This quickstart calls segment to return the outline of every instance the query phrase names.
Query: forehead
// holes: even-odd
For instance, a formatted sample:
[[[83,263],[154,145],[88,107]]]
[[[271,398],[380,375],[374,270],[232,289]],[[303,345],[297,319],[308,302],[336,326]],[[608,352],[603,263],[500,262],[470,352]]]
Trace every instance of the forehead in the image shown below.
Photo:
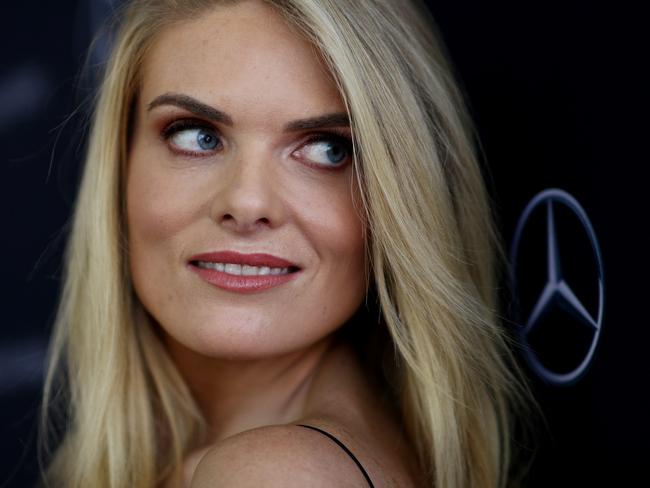
[[[266,124],[272,123],[283,124],[286,119],[300,118],[318,113],[345,110],[337,89],[325,65],[313,46],[303,38],[272,8],[259,1],[246,1],[230,6],[220,6],[205,12],[196,18],[169,26],[158,35],[145,61],[142,72],[142,101],[146,104],[158,95],[169,92],[188,94],[232,114],[235,125],[259,122],[259,117],[264,117]]]

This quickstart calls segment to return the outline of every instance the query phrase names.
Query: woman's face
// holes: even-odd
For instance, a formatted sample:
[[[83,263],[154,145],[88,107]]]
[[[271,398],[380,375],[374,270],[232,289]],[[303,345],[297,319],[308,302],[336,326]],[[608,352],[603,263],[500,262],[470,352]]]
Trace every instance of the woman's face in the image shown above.
[[[340,94],[312,47],[290,29],[274,11],[260,2],[250,1],[209,11],[194,20],[170,26],[159,35],[144,64],[128,164],[127,202],[130,268],[138,297],[174,345],[208,356],[226,358],[250,358],[292,351],[310,345],[337,329],[356,311],[365,293],[364,260],[364,231],[355,203],[350,132]]]

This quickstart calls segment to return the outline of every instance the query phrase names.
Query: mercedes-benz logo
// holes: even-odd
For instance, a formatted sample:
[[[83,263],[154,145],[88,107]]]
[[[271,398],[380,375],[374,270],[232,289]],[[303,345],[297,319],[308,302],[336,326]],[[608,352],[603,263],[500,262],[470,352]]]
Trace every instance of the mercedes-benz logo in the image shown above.
[[[555,385],[568,385],[574,383],[583,376],[592,360],[599,339],[603,321],[604,301],[604,282],[602,257],[596,236],[587,214],[575,198],[563,190],[552,188],[541,192],[532,199],[523,212],[517,224],[510,255],[511,279],[514,300],[515,320],[520,326],[519,333],[525,357],[534,372],[543,379]],[[576,368],[568,372],[556,371],[544,364],[535,350],[531,347],[529,339],[533,330],[544,327],[543,320],[553,309],[559,308],[570,315],[572,319],[585,326],[591,331],[590,342],[583,357],[578,359]],[[556,206],[560,205],[568,208],[581,224],[595,258],[597,282],[597,305],[590,311],[565,278],[560,257],[560,243],[562,239],[568,239],[572,236],[558,235],[556,219]],[[522,263],[519,262],[522,240],[532,213],[539,207],[546,207],[545,238],[543,245],[546,251],[545,283],[537,292],[530,308],[525,317],[519,317],[519,294],[523,277],[518,277],[517,272]],[[577,256],[562,256],[565,260]],[[537,332],[544,334],[543,330]]]

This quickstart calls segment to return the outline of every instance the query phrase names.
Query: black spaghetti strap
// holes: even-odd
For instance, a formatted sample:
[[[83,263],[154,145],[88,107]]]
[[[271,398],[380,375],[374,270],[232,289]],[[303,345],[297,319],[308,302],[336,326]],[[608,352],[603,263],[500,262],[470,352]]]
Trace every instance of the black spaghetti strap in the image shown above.
[[[302,424],[296,424],[310,429],[315,430],[327,436],[340,446],[352,459],[356,464],[361,471],[364,477],[368,483],[371,488],[375,488],[369,476],[366,471],[358,460],[348,448],[340,441],[336,437],[329,433],[319,428],[313,426]]]

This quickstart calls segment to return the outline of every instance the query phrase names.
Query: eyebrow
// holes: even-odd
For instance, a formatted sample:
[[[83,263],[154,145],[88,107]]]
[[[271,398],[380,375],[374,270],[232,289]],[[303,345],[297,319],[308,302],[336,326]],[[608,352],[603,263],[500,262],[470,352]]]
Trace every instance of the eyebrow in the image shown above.
[[[174,93],[167,93],[157,97],[148,104],[147,110],[150,111],[157,107],[167,105],[180,107],[198,116],[232,127],[233,123],[232,117],[226,113],[187,95]],[[283,130],[286,132],[333,127],[350,126],[350,121],[347,113],[341,112],[339,113],[333,113],[302,119],[295,120],[286,124]]]
[[[171,93],[167,93],[157,97],[148,104],[148,112],[157,107],[167,105],[180,107],[198,116],[208,119],[212,121],[219,122],[232,127],[233,123],[232,118],[227,114],[221,111],[199,101],[187,95]]]

